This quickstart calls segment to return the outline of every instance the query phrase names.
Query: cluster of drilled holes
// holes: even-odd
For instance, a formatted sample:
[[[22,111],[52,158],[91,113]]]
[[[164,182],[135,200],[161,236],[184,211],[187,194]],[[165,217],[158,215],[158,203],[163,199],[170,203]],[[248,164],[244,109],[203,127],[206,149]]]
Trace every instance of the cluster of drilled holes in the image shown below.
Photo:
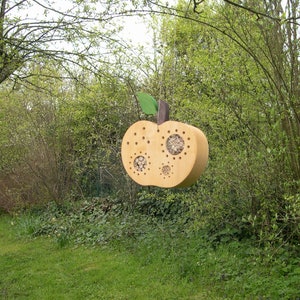
[[[160,169],[162,170],[162,174],[165,175],[169,175],[171,171],[171,167],[169,165],[165,165]]]
[[[145,152],[144,154],[141,150],[138,154],[136,153],[135,153],[131,156],[130,157],[131,163],[130,161],[129,169],[135,174],[139,175],[143,173],[145,176],[147,173],[147,171],[150,171],[150,164],[151,166],[150,156]]]
[[[177,155],[181,153],[183,151],[185,143],[184,144],[184,139],[178,134],[173,134],[169,136],[166,142],[166,147],[169,153],[173,155]]]
[[[144,156],[140,155],[136,157],[135,158],[133,162],[134,169],[139,172],[143,172],[146,169],[147,165],[147,160]]]
[[[168,177],[169,179],[173,173],[172,170],[173,165],[169,165],[169,161],[168,164],[163,164],[162,167],[158,168],[160,169],[160,175],[164,177],[162,178],[165,179]]]

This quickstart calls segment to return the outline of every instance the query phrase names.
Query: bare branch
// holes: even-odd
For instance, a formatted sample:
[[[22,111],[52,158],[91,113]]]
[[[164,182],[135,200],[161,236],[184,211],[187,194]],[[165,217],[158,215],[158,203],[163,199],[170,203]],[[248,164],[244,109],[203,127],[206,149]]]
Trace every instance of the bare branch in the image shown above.
[[[193,0],[193,6],[194,4],[193,9],[193,11],[196,13],[198,13],[197,9],[200,4],[204,2],[204,0],[200,0],[200,1]]]
[[[239,8],[250,12],[256,15],[261,17],[265,17],[279,22],[281,21],[281,19],[276,17],[273,17],[265,13],[261,12],[258,11],[251,8],[247,6],[241,5],[232,1],[228,0],[225,0],[223,1],[229,4]]]

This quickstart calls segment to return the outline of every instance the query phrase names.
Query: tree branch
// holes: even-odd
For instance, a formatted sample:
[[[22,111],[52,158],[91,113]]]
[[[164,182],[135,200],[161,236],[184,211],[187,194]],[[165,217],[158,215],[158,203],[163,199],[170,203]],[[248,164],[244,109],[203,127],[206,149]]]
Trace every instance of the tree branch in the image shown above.
[[[252,13],[257,15],[258,16],[259,16],[265,17],[279,22],[282,20],[279,18],[273,17],[265,13],[260,12],[253,9],[249,7],[244,6],[229,0],[225,0],[223,1],[229,4],[244,10],[246,10]]]

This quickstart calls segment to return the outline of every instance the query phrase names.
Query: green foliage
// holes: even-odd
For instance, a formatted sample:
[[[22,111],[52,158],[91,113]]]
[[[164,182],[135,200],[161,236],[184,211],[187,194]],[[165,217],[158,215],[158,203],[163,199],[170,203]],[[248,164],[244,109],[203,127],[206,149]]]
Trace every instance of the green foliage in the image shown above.
[[[65,97],[67,93],[61,91],[61,86],[57,80],[52,78],[38,83],[47,87],[52,84],[52,94],[48,93],[41,87],[34,90],[20,88],[13,92],[10,92],[10,86],[1,90],[5,98],[3,98],[3,108],[6,118],[1,124],[1,128],[7,128],[7,140],[1,136],[1,150],[9,149],[15,156],[5,156],[1,164],[0,183],[2,187],[3,197],[4,205],[7,210],[12,210],[16,207],[20,207],[51,200],[60,200],[66,196],[67,190],[71,189],[70,165],[63,161],[63,155],[58,140],[57,128],[61,125],[61,121],[58,117],[58,106],[61,99]],[[34,86],[38,78],[31,78],[31,82]]]
[[[210,156],[209,165],[205,173],[201,178],[198,190],[188,196],[199,206],[195,211],[195,225],[209,229],[211,236],[218,241],[236,236],[240,238],[252,236],[259,239],[262,244],[270,239],[279,243],[297,243],[299,237],[287,232],[299,232],[294,228],[299,226],[299,218],[290,223],[282,223],[282,215],[289,214],[287,194],[296,200],[299,187],[298,165],[299,159],[295,157],[298,140],[292,132],[297,128],[294,117],[283,117],[283,110],[293,110],[288,96],[296,92],[293,88],[288,92],[281,90],[289,87],[287,74],[297,67],[297,63],[291,65],[284,60],[285,54],[280,49],[281,41],[287,38],[271,19],[257,20],[247,11],[228,5],[214,5],[214,11],[208,3],[201,5],[203,10],[199,16],[187,10],[183,19],[166,18],[161,31],[161,38],[163,45],[163,64],[153,81],[153,88],[165,92],[164,99],[172,99],[171,108],[174,119],[187,122],[202,129],[207,134],[210,147]],[[294,128],[286,130],[286,121]],[[280,41],[275,39],[275,30],[280,36]],[[270,39],[266,38],[269,34],[272,27]],[[280,82],[280,78],[286,83]],[[274,46],[270,45],[271,40]]]
[[[70,80],[68,88],[63,87],[60,81],[52,77],[44,81],[39,80],[39,88],[34,90],[22,89],[10,93],[9,87],[1,91],[4,96],[1,100],[3,116],[0,116],[0,148],[3,155],[0,159],[0,182],[2,198],[0,206],[9,211],[15,208],[52,200],[60,202],[70,198],[77,198],[81,196],[97,196],[109,193],[113,190],[118,190],[122,184],[126,184],[126,180],[123,175],[119,150],[122,136],[134,117],[135,113],[133,103],[128,104],[129,99],[126,85],[118,80],[112,78],[97,80],[84,86],[76,84]],[[31,78],[31,82],[34,86],[38,78]],[[51,93],[46,91],[50,84],[52,89]]]
[[[18,228],[20,228],[20,234],[27,233],[33,237],[42,236],[46,236],[55,240],[60,244],[64,240],[69,240],[76,244],[90,244],[94,245],[99,244],[103,245],[109,242],[114,242],[121,239],[138,236],[143,233],[143,227],[140,219],[121,212],[122,204],[116,198],[97,198],[75,205],[75,208],[70,205],[58,205],[55,203],[49,203],[46,210],[38,210],[32,211],[27,214],[23,215],[17,220]],[[144,219],[146,225],[147,223],[147,216]]]
[[[34,235],[47,234],[56,238],[61,247],[71,241],[100,243],[126,236],[140,237],[145,228],[140,225],[154,219],[175,226],[188,226],[190,233],[204,230],[206,238],[215,246],[235,240],[253,239],[261,246],[274,250],[299,244],[299,114],[298,110],[299,70],[297,31],[289,21],[280,24],[273,18],[257,18],[249,12],[228,4],[203,1],[201,14],[197,14],[183,1],[179,1],[178,13],[185,12],[180,18],[169,17],[163,20],[153,64],[142,68],[149,77],[141,79],[131,69],[141,69],[139,65],[128,66],[128,55],[119,59],[119,46],[114,51],[119,64],[102,67],[97,63],[97,76],[77,68],[66,75],[66,70],[54,60],[35,58],[35,62],[26,66],[26,80],[24,84],[0,85],[0,208],[6,211],[54,202],[63,206],[67,201],[85,199],[107,199],[107,205],[123,216],[121,220],[98,209],[92,215],[81,208],[74,212],[61,212],[61,221],[52,223],[51,219],[44,215],[39,219],[29,219],[23,224],[24,230]],[[140,117],[133,97],[137,90],[148,91],[137,96],[145,113],[156,114],[158,105],[150,93],[169,102],[171,109],[171,118],[199,127],[206,133],[210,146],[209,166],[196,185],[182,190],[166,190],[139,187],[127,177],[121,164],[120,149],[122,137],[127,128]],[[281,12],[270,0],[263,3],[253,3],[254,9],[276,16]],[[292,0],[289,14],[292,18],[298,4]],[[86,14],[95,4],[90,2],[82,8]],[[125,214],[132,211],[139,212],[138,218]],[[94,32],[90,32],[93,42],[100,37]],[[72,35],[69,31],[64,34],[69,40]],[[99,227],[93,225],[93,220],[97,220]],[[83,34],[82,28],[77,29]]]
[[[180,224],[184,225],[188,218],[190,218],[189,210],[190,208],[187,201],[187,196],[185,192],[179,191],[175,191],[153,188],[147,190],[141,190],[137,195],[137,203],[134,209],[142,214],[150,217],[154,217],[163,221],[169,221],[175,223],[177,227]]]

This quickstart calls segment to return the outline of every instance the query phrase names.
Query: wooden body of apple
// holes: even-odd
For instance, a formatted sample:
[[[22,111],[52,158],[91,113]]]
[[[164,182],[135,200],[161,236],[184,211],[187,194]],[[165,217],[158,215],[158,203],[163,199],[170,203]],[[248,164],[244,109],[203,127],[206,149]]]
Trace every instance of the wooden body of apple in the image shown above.
[[[143,120],[135,123],[128,129],[123,138],[121,152],[123,165],[126,171],[131,178],[140,185],[149,186],[156,186],[168,188],[173,187],[184,187],[189,186],[197,180],[206,167],[208,159],[208,142],[203,132],[197,128],[180,122],[172,121],[167,121],[159,125],[152,122]]]

